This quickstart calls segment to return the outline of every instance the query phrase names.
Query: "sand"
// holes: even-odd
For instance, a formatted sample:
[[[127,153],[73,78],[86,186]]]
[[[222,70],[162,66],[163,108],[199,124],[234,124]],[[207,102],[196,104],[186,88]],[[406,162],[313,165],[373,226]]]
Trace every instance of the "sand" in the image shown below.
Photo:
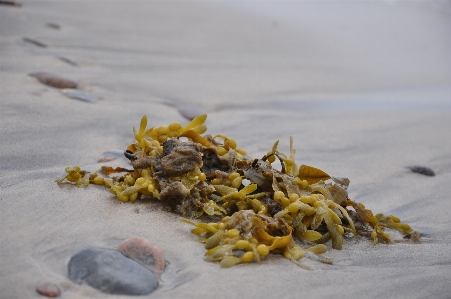
[[[60,287],[64,298],[130,298],[104,294],[85,285],[76,285],[67,278],[67,264],[72,254],[90,246],[115,248],[125,239],[136,236],[146,238],[164,249],[169,264],[160,281],[159,289],[145,298],[359,298],[449,298],[451,269],[450,200],[451,160],[451,4],[445,1],[431,2],[383,1],[288,2],[126,1],[22,1],[23,7],[0,6],[0,234],[0,298],[39,298],[34,286],[40,281],[52,281]],[[131,204],[121,203],[104,188],[93,186],[83,189],[54,183],[63,175],[65,166],[79,165],[88,170],[96,170],[103,165],[128,165],[123,160],[97,164],[97,157],[106,150],[123,149],[133,141],[132,126],[138,127],[142,115],[147,114],[150,126],[188,121],[176,110],[184,106],[200,108],[208,113],[208,133],[228,135],[255,157],[262,157],[277,139],[283,152],[288,152],[290,135],[293,139],[298,163],[319,167],[331,175],[350,178],[349,196],[376,212],[396,215],[423,234],[419,244],[374,245],[365,238],[348,238],[341,251],[331,249],[326,255],[335,262],[327,266],[307,257],[301,262],[313,269],[307,272],[280,256],[270,256],[261,264],[248,264],[225,269],[203,260],[204,248],[176,214],[164,211],[158,201],[144,200]],[[98,103],[88,103],[68,98],[58,90],[42,84],[27,74],[40,71],[57,73],[78,80],[81,90],[98,99]],[[436,177],[423,176],[406,169],[408,165],[424,165],[436,171]],[[24,37],[45,43],[46,49],[25,41]],[[48,27],[48,23],[58,24],[61,28]]]

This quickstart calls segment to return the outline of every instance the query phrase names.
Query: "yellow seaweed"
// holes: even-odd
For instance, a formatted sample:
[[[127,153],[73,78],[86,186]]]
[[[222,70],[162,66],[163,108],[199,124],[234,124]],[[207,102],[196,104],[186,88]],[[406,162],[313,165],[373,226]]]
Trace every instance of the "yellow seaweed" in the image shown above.
[[[331,177],[326,173],[319,169],[314,167],[305,165],[301,165],[298,172],[298,177],[302,180],[306,180],[309,184],[313,184],[318,182],[319,181],[325,181]]]
[[[58,185],[68,183],[82,188],[92,184],[106,187],[120,202],[132,202],[144,197],[151,197],[171,206],[172,210],[180,212],[183,217],[196,218],[206,215],[220,220],[216,222],[204,223],[181,218],[182,222],[195,226],[191,231],[206,247],[205,261],[219,262],[221,267],[226,268],[239,264],[261,261],[270,254],[281,254],[303,268],[307,268],[298,261],[304,257],[305,250],[318,254],[326,253],[328,246],[342,250],[344,237],[369,235],[375,244],[380,242],[389,243],[393,241],[385,229],[393,229],[403,234],[408,242],[417,242],[421,235],[395,216],[375,215],[362,204],[349,200],[347,191],[350,181],[346,178],[334,177],[315,167],[305,165],[297,166],[293,141],[290,136],[289,157],[278,150],[279,141],[275,142],[270,151],[260,159],[254,159],[242,148],[238,147],[235,140],[223,134],[202,135],[207,129],[205,123],[207,114],[198,116],[185,126],[176,122],[156,127],[147,128],[149,120],[144,114],[137,129],[133,128],[135,142],[126,147],[126,156],[131,160],[133,169],[104,167],[98,172],[89,173],[78,166],[65,168],[66,175],[57,181]],[[281,171],[272,167],[276,157],[281,162]],[[319,262],[330,264],[332,260],[319,256]]]

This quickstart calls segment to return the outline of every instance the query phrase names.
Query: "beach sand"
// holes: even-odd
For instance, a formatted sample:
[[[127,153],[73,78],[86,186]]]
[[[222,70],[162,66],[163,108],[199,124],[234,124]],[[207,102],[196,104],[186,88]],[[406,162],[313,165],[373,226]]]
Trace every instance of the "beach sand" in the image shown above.
[[[115,248],[125,239],[136,236],[146,238],[164,250],[168,264],[156,291],[144,298],[449,298],[451,270],[451,187],[451,11],[449,2],[366,1],[306,2],[248,2],[232,3],[197,1],[21,1],[22,7],[0,6],[0,243],[0,298],[42,298],[34,289],[38,281],[52,281],[60,287],[63,298],[131,298],[126,296],[104,294],[86,285],[76,285],[67,278],[67,265],[71,256],[80,250],[92,246]],[[365,238],[346,238],[342,251],[330,249],[325,255],[335,261],[332,266],[307,258],[300,261],[313,270],[306,271],[279,255],[271,255],[260,264],[247,264],[225,269],[203,260],[205,249],[177,214],[164,211],[160,203],[148,200],[122,204],[104,187],[79,188],[67,185],[58,186],[55,181],[63,176],[65,167],[79,165],[84,169],[94,171],[105,165],[129,166],[125,160],[97,163],[99,154],[110,149],[125,149],[133,140],[133,131],[144,114],[148,116],[149,126],[188,121],[176,110],[181,107],[195,107],[208,112],[207,133],[231,136],[254,157],[261,157],[280,139],[280,151],[288,153],[290,136],[294,138],[297,162],[317,167],[332,175],[350,178],[349,197],[375,212],[396,215],[422,234],[420,243],[376,244]],[[95,104],[68,98],[57,89],[46,86],[27,75],[34,72],[53,72],[78,80],[79,89],[97,99]],[[421,165],[433,168],[437,176],[429,177],[411,172],[406,166]],[[48,47],[40,47],[23,38],[39,41]]]

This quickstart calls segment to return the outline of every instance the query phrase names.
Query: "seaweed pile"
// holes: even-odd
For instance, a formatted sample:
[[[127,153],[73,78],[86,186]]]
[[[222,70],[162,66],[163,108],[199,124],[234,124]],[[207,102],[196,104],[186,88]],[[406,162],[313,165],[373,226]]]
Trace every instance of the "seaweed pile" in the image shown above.
[[[161,201],[167,209],[181,214],[181,220],[194,226],[192,233],[198,235],[201,242],[205,243],[207,261],[220,262],[221,267],[229,267],[239,263],[258,262],[270,253],[279,253],[302,267],[299,261],[308,251],[319,255],[327,251],[326,243],[335,249],[342,249],[344,236],[365,236],[373,240],[374,244],[393,242],[386,229],[396,230],[401,233],[407,241],[419,241],[420,234],[394,216],[375,215],[362,204],[349,199],[347,191],[350,181],[346,178],[333,177],[319,169],[305,165],[297,166],[292,138],[290,141],[290,157],[278,151],[278,140],[269,152],[260,159],[251,157],[246,151],[238,146],[235,140],[223,135],[202,135],[207,129],[204,123],[207,115],[197,116],[185,127],[176,122],[166,126],[147,128],[147,116],[142,117],[139,130],[133,129],[136,141],[128,146],[124,154],[131,162],[133,169],[102,167],[100,173],[91,173],[81,170],[78,166],[65,168],[67,173],[57,184],[68,182],[77,186],[104,185],[122,202],[134,201],[143,197],[151,197]],[[185,218],[202,218],[217,222],[194,222]],[[280,171],[272,166],[277,159],[280,163]],[[319,256],[319,261],[331,263],[329,259]],[[302,246],[296,245],[295,237]]]

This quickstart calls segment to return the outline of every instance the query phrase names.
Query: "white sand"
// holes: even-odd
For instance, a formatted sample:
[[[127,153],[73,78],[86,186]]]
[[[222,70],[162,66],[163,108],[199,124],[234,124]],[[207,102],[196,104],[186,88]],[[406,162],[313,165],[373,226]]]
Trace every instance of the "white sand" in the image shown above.
[[[448,2],[358,2],[354,1],[318,2],[264,2],[234,3],[151,1],[24,1],[21,8],[0,6],[0,231],[0,298],[38,298],[35,288],[37,281],[52,280],[62,289],[62,298],[126,298],[103,294],[87,286],[79,286],[67,279],[67,264],[71,255],[88,246],[114,248],[127,237],[141,236],[160,246],[165,252],[170,263],[157,291],[143,298],[374,298],[449,298],[451,289],[450,187],[451,173],[451,6]],[[205,109],[209,115],[207,122],[210,134],[222,133],[232,137],[255,157],[264,155],[279,138],[280,150],[288,152],[289,136],[293,136],[299,163],[315,166],[333,175],[351,179],[350,197],[376,212],[396,215],[424,234],[420,244],[373,245],[368,239],[347,239],[342,251],[330,250],[326,255],[334,260],[332,267],[307,258],[301,261],[314,270],[303,270],[280,256],[271,256],[261,264],[240,265],[227,270],[203,260],[204,248],[189,231],[189,225],[179,222],[179,215],[163,211],[159,203],[144,201],[128,204],[119,203],[106,189],[94,186],[83,189],[70,186],[58,187],[54,180],[63,175],[65,166],[79,165],[88,170],[98,170],[97,156],[105,150],[125,147],[133,141],[132,126],[137,127],[143,114],[147,114],[151,125],[167,124],[174,121],[187,122],[177,111],[177,107],[189,105]],[[78,80],[83,91],[99,99],[99,103],[91,104],[67,98],[57,90],[43,85],[27,74],[38,71],[56,72]],[[436,177],[428,177],[410,172],[404,167],[416,164],[428,166],[436,171]],[[50,45],[44,49],[22,41],[25,36]],[[60,24],[60,31],[46,27],[46,23]],[[76,62],[76,67],[60,60],[61,56]]]

